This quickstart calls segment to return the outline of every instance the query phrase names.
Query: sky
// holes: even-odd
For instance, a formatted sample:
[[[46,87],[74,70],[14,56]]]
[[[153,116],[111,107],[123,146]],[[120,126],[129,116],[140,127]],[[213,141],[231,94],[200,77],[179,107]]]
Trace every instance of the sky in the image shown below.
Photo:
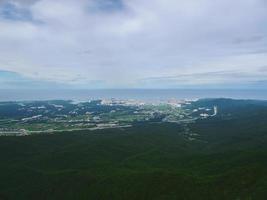
[[[0,89],[27,88],[68,88],[77,89],[124,88],[244,88],[253,88],[258,89],[267,88],[267,0],[139,0],[0,0]]]

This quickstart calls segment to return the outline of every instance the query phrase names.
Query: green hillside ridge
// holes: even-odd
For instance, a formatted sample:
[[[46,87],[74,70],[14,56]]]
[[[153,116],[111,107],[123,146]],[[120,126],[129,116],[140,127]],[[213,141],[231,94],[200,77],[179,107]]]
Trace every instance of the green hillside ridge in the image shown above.
[[[197,120],[193,123],[139,122],[128,128],[108,129],[90,131],[86,130],[54,134],[50,135],[40,134],[21,137],[6,136],[0,138],[0,199],[17,199],[21,200],[38,199],[88,199],[113,200],[172,199],[228,199],[253,199],[260,200],[266,199],[267,193],[267,114],[265,105],[256,105],[249,109],[236,105],[231,109],[227,105],[219,111],[218,116]],[[189,140],[187,130],[197,134],[194,140]],[[251,110],[248,114],[246,110]]]

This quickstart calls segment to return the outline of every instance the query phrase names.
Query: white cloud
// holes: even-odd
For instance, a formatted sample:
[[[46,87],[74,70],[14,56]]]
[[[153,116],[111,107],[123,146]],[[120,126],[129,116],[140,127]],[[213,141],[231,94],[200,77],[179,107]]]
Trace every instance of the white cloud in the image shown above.
[[[103,87],[142,87],[139,81],[152,77],[159,77],[180,76],[184,74],[198,74],[222,71],[237,71],[241,74],[246,74],[247,78],[220,77],[221,82],[226,81],[236,83],[236,79],[245,84],[251,79],[247,77],[250,73],[254,81],[265,81],[265,76],[255,77],[259,69],[267,65],[267,36],[267,29],[264,25],[267,20],[267,6],[265,0],[196,0],[111,0],[106,3],[99,0],[35,0],[1,0],[0,5],[0,69],[16,72],[32,78],[86,86],[102,79]],[[207,75],[202,81],[191,76],[187,76],[186,82],[193,84],[213,84],[217,81]],[[21,20],[10,15],[20,12]],[[168,83],[164,80],[161,87],[169,87]],[[174,83],[171,87],[180,86],[180,82]],[[24,13],[31,14],[27,18],[22,16]],[[153,87],[153,81],[148,86]],[[12,6],[6,7],[7,3]]]

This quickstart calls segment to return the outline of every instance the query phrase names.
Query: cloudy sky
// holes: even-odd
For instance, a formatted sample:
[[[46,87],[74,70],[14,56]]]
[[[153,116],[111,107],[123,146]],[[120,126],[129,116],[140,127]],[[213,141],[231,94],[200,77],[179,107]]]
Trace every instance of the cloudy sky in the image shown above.
[[[0,88],[49,88],[53,87],[74,88],[235,88],[267,88],[267,0],[139,0],[0,0]]]

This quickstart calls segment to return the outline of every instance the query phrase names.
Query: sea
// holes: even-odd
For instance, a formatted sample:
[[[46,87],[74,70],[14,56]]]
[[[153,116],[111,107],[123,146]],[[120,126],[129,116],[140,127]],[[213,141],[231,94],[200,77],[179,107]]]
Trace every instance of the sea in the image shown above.
[[[226,89],[105,89],[85,90],[87,89],[80,90],[76,89],[74,90],[64,89],[56,90],[46,89],[38,90],[20,89],[22,90],[14,89],[0,89],[0,101],[25,101],[48,100],[63,100],[84,101],[100,99],[118,99],[125,100],[129,99],[136,100],[152,100],[161,101],[173,99],[186,100],[194,100],[206,98],[221,98],[244,99],[267,100],[267,89],[255,90],[257,89],[249,90],[243,89],[239,90],[235,89],[234,90]]]

